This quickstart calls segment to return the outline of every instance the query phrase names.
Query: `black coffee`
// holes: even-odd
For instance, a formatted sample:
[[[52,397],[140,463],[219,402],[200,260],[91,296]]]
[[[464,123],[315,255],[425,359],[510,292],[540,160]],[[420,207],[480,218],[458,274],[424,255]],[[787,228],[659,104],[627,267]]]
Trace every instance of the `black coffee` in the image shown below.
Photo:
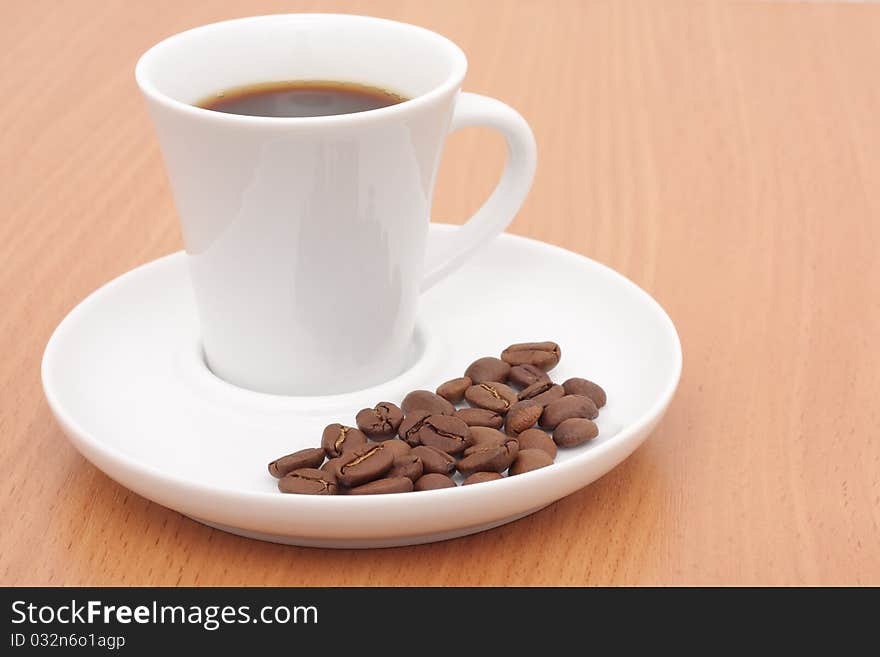
[[[197,103],[198,107],[221,112],[241,115],[275,117],[313,117],[357,113],[386,107],[404,102],[407,98],[387,90],[362,84],[327,81],[285,81],[255,84],[221,91]]]

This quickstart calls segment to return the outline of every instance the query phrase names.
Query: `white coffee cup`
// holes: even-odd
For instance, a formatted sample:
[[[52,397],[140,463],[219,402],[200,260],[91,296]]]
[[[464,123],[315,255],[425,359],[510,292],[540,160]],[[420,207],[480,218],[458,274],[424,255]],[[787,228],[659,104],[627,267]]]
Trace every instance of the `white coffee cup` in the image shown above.
[[[524,118],[498,100],[459,91],[468,64],[462,51],[451,41],[426,29],[382,19],[350,15],[294,14],[245,18],[202,26],[167,38],[147,51],[137,63],[136,76],[154,122],[179,213],[201,327],[204,354],[210,370],[226,381],[252,390],[287,395],[333,394],[360,389],[392,378],[404,369],[414,329],[419,294],[453,271],[510,223],[530,189],[536,161],[534,138]],[[425,258],[432,194],[443,145],[451,129],[483,124],[498,129],[506,139],[509,154],[501,181],[486,203],[456,234],[453,247],[428,263]],[[216,92],[249,84],[288,80],[323,80],[360,83],[393,90],[411,99],[399,104],[356,114],[301,118],[254,117],[222,113],[193,106]]]

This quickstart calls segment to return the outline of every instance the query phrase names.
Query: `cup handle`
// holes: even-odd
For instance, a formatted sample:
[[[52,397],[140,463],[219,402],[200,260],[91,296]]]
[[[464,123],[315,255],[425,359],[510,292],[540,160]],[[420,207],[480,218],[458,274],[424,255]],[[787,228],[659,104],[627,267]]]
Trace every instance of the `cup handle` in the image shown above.
[[[450,247],[437,254],[431,254],[425,266],[426,272],[420,290],[424,292],[458,268],[479,249],[509,225],[524,202],[533,181],[536,165],[536,145],[533,133],[524,118],[512,108],[496,99],[472,93],[462,92],[457,101],[451,123],[450,132],[464,127],[480,125],[491,127],[501,132],[505,138],[507,146],[507,157],[503,174],[493,193],[477,212],[462,226],[457,230]]]

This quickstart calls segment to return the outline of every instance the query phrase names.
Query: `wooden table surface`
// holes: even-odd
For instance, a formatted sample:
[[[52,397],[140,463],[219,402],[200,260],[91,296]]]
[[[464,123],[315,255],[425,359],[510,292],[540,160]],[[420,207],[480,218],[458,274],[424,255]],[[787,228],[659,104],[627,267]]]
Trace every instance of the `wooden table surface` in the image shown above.
[[[880,5],[807,3],[589,2],[578,0],[168,1],[12,0],[0,5],[0,376],[0,584],[337,585],[880,584],[880,77]],[[203,23],[250,14],[315,10],[373,14],[423,25],[452,37],[470,56],[466,89],[499,97],[519,109],[532,124],[540,149],[535,187],[510,231],[557,244],[608,263],[653,294],[676,322],[684,349],[684,377],[667,416],[645,445],[604,479],[530,517],[483,534],[428,546],[370,551],[328,551],[267,544],[214,531],[131,493],[90,465],[66,441],[44,401],[38,372],[42,350],[55,325],[85,294],[139,264],[181,248],[181,239],[157,144],[131,71],[139,54],[166,35]],[[470,130],[451,137],[436,194],[435,217],[463,218],[485,197],[498,176],[503,144],[489,131]]]

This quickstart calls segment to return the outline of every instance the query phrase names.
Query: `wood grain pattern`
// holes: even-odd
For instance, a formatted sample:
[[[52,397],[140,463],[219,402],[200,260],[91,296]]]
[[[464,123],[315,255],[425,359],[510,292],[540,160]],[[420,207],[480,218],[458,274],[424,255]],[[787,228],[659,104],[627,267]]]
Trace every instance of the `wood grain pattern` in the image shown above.
[[[880,6],[776,3],[586,2],[579,0],[171,1],[17,0],[0,7],[0,256],[0,463],[0,584],[422,585],[753,584],[880,584],[880,167],[880,85]],[[153,131],[131,74],[138,55],[163,36],[198,24],[248,14],[311,10],[367,13],[421,24],[454,38],[471,57],[466,88],[501,98],[521,110],[535,128],[540,162],[533,192],[511,230],[589,255],[623,272],[654,295],[678,325],[686,358],[680,390],[665,421],[642,449],[602,480],[531,517],[489,532],[436,545],[378,551],[324,551],[263,544],[208,529],[117,486],[78,455],[54,424],[41,392],[38,369],[42,350],[56,323],[84,296],[115,275],[182,246]],[[475,129],[450,138],[436,197],[435,217],[462,219],[484,198],[499,173],[502,151],[498,139]]]

